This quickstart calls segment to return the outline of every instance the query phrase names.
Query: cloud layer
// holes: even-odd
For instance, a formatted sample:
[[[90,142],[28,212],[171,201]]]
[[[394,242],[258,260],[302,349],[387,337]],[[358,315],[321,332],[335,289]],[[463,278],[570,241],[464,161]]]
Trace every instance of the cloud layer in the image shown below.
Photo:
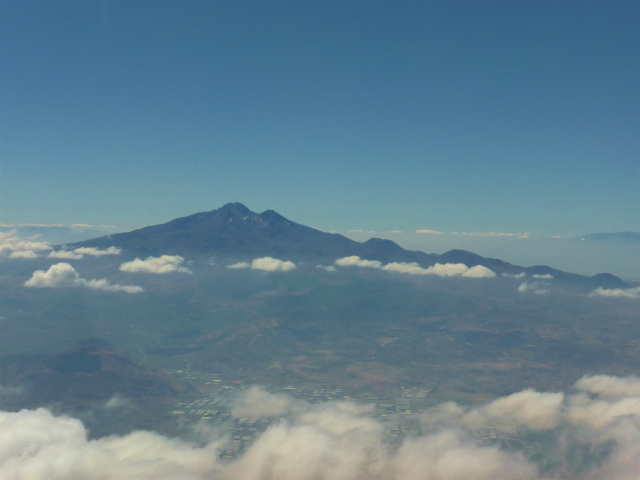
[[[342,267],[347,267],[354,266],[359,267],[380,269],[386,271],[415,275],[433,275],[447,277],[453,277],[458,276],[470,278],[492,278],[496,276],[495,272],[483,266],[479,265],[470,268],[463,264],[436,264],[427,268],[423,268],[416,262],[407,263],[399,262],[393,262],[383,266],[382,263],[376,260],[366,260],[362,259],[358,256],[352,256],[336,259],[335,264]]]
[[[111,284],[107,279],[97,279],[87,280],[82,278],[71,265],[65,262],[61,262],[53,265],[46,271],[42,270],[38,270],[33,273],[30,279],[25,282],[24,287],[41,288],[56,288],[85,287],[93,289],[117,292],[121,291],[128,293],[140,293],[144,291],[140,286],[123,285]]]
[[[167,255],[163,255],[159,257],[153,257],[151,256],[144,260],[137,258],[135,260],[121,264],[119,268],[121,271],[130,272],[138,272],[158,274],[163,274],[175,272],[190,274],[193,273],[188,268],[180,266],[184,261],[183,257],[177,255],[173,256]]]
[[[637,377],[620,378],[599,375],[580,379],[573,394],[524,391],[500,398],[479,407],[462,407],[450,401],[417,416],[423,435],[408,437],[395,449],[389,449],[385,441],[385,429],[401,424],[403,415],[391,416],[384,423],[373,417],[372,406],[343,401],[312,404],[281,394],[272,394],[258,387],[249,388],[238,400],[231,413],[237,417],[272,417],[272,424],[240,456],[228,461],[220,460],[218,452],[224,449],[226,440],[220,435],[204,445],[197,445],[147,432],[89,440],[84,426],[76,419],[55,416],[45,409],[0,412],[0,470],[2,478],[35,480],[114,479],[258,480],[262,479],[305,480],[536,480],[542,478],[561,478],[565,480],[630,480],[640,478],[640,381]],[[505,425],[516,425],[521,436],[529,430],[546,433],[544,453],[538,465],[517,450],[478,445],[470,430],[488,427],[501,429]],[[596,458],[591,452],[605,452]]]

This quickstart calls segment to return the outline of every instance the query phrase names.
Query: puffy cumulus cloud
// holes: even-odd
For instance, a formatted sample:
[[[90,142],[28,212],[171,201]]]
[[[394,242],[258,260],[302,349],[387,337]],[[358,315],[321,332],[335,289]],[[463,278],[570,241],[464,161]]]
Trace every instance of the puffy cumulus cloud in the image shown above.
[[[331,266],[317,265],[316,268],[322,270],[329,272],[335,272],[336,270],[337,269],[333,266]]]
[[[526,277],[526,273],[525,272],[521,272],[517,274],[512,274],[504,273],[500,274],[505,277],[510,277],[518,279]]]
[[[33,273],[31,278],[25,282],[24,286],[28,287],[41,288],[75,287],[81,284],[80,276],[70,264],[63,262],[52,265],[47,271],[42,270],[38,270]]]
[[[463,277],[476,278],[493,278],[497,275],[493,271],[488,268],[481,265],[477,265],[470,268],[462,274]]]
[[[554,278],[553,275],[549,274],[533,274],[532,277],[536,279],[542,279],[549,280]]]
[[[69,264],[65,262],[61,262],[53,265],[46,271],[42,270],[38,270],[33,273],[30,279],[25,282],[24,287],[41,288],[85,287],[97,290],[102,290],[115,292],[140,293],[144,291],[140,286],[119,285],[111,284],[107,279],[96,279],[88,280],[81,278],[74,268]]]
[[[251,264],[251,269],[267,271],[289,271],[297,268],[294,262],[288,261],[284,261],[270,257],[263,257],[254,259]]]
[[[640,397],[640,378],[636,377],[629,377],[623,378],[606,375],[596,375],[592,376],[586,376],[577,381],[575,385],[578,389],[589,393],[596,394],[608,397],[625,396],[631,396]]]
[[[119,269],[122,271],[135,273],[138,272],[160,274],[175,272],[190,274],[193,273],[188,268],[180,266],[184,261],[184,258],[180,256],[163,255],[159,257],[153,257],[151,256],[144,260],[137,258],[132,261],[126,262],[120,265]]]
[[[250,268],[251,264],[247,262],[240,262],[227,266],[227,268],[232,269],[243,269]]]
[[[475,428],[479,428],[489,421],[498,419],[508,421],[514,421],[519,424],[535,430],[549,430],[555,428],[559,422],[564,397],[563,393],[543,393],[530,390],[526,390],[496,400],[481,408],[473,410],[465,415],[464,422]]]
[[[79,420],[54,416],[47,410],[0,412],[0,470],[2,478],[38,480],[105,479],[131,479],[138,478],[204,480],[258,480],[269,478],[289,480],[535,480],[542,478],[561,478],[565,480],[635,480],[640,476],[640,396],[637,391],[638,379],[596,376],[582,378],[575,386],[578,393],[569,394],[522,391],[476,407],[461,407],[452,402],[445,403],[418,418],[424,434],[406,438],[397,449],[390,449],[385,442],[385,429],[390,426],[374,418],[372,406],[342,401],[312,404],[280,394],[271,394],[258,387],[251,387],[238,398],[233,413],[238,416],[268,416],[273,418],[271,425],[241,454],[229,461],[219,460],[219,452],[233,446],[220,435],[207,435],[202,444],[194,445],[147,432],[89,440],[85,428]],[[480,420],[497,426],[517,424],[520,435],[527,435],[527,428],[545,432],[545,449],[527,458],[513,449],[478,445],[468,427],[475,428]],[[600,453],[597,458],[575,454],[585,448]],[[121,401],[116,399],[113,408],[121,406]]]
[[[102,250],[94,247],[80,247],[75,249],[74,251],[76,254],[93,256],[118,255],[121,253],[121,249],[114,246],[111,246],[106,249]]]
[[[41,242],[36,240],[35,237],[26,239],[19,237],[15,229],[7,232],[0,232],[0,254],[4,254],[9,256],[12,258],[37,258],[38,256],[37,252],[53,249],[47,242]]]
[[[492,278],[496,276],[495,272],[483,266],[479,265],[470,268],[463,264],[436,264],[427,268],[420,267],[416,262],[409,263],[393,262],[382,267],[383,270],[416,275],[434,275],[446,277],[451,277],[460,276],[470,278]]]
[[[49,253],[47,257],[49,258],[68,259],[80,259],[84,258],[84,255],[76,253],[73,251],[64,250],[60,250],[56,251],[54,250]]]
[[[374,260],[366,260],[362,259],[358,256],[350,256],[348,257],[344,257],[336,260],[335,263],[336,265],[344,267],[353,266],[368,268],[381,268],[382,266],[381,262]]]
[[[513,454],[490,448],[479,448],[473,444],[458,431],[446,430],[435,435],[405,441],[392,461],[390,466],[391,474],[390,478],[406,480],[464,480],[468,479],[481,480],[535,480],[539,479],[537,467],[526,460],[522,454]]]
[[[599,296],[615,298],[623,298],[640,299],[640,287],[630,288],[624,289],[620,288],[610,289],[606,289],[599,287],[590,293],[590,296]]]
[[[54,417],[48,410],[41,409],[34,411],[25,410],[15,413],[0,412],[0,470],[4,479],[16,479],[43,480],[47,479],[68,480],[83,478],[87,480],[151,478],[160,480],[179,479],[189,480],[204,479],[206,474],[216,472],[219,461],[216,452],[216,442],[200,448],[177,440],[171,440],[156,434],[147,432],[135,432],[123,437],[110,437],[89,441],[84,427],[80,421],[63,417]]]
[[[536,281],[532,282],[524,282],[518,287],[518,291],[522,293],[532,292],[538,295],[544,295],[549,293],[548,285],[549,284],[545,282]]]

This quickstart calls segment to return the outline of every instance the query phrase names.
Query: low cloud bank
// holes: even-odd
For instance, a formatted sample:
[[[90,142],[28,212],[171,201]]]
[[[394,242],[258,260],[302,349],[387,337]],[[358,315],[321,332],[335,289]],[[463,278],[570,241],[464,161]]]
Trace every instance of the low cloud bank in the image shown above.
[[[390,416],[384,422],[375,418],[372,406],[343,401],[312,404],[281,394],[272,394],[258,387],[249,388],[237,401],[231,413],[236,417],[271,417],[273,422],[240,456],[230,460],[221,460],[219,454],[229,444],[222,436],[201,446],[142,431],[88,441],[86,429],[79,420],[54,415],[44,409],[0,413],[0,471],[2,478],[40,480],[151,478],[162,480],[176,479],[197,480],[258,480],[268,478],[287,480],[538,480],[542,478],[561,478],[565,480],[628,480],[640,478],[640,378],[621,378],[599,375],[580,379],[573,394],[524,391],[500,398],[479,407],[462,407],[450,401],[414,417],[423,433],[415,437],[408,437],[395,449],[388,448],[385,431],[405,421],[404,415]],[[518,437],[527,437],[529,431],[545,432],[544,448],[537,452],[480,445],[471,432],[483,428],[517,430]]]
[[[24,287],[41,288],[56,288],[85,287],[97,290],[102,290],[115,292],[136,293],[140,293],[144,291],[142,287],[138,286],[111,284],[107,279],[95,279],[89,280],[81,278],[74,268],[68,263],[63,262],[52,265],[47,271],[42,270],[38,270],[33,273],[31,278],[25,282]]]
[[[282,272],[290,271],[297,268],[294,262],[288,261],[284,261],[270,257],[255,258],[251,263],[245,262],[240,262],[226,267],[230,269],[246,269],[248,268],[256,270],[269,271],[284,271]]]
[[[392,272],[416,275],[434,275],[446,277],[451,277],[458,276],[470,278],[492,278],[496,276],[495,272],[486,267],[479,265],[470,268],[463,264],[436,264],[427,268],[423,268],[416,262],[407,263],[399,262],[393,262],[383,266],[381,262],[374,260],[364,260],[357,256],[352,256],[339,259],[335,261],[336,265],[344,267],[354,266],[379,269]]]
[[[623,298],[640,299],[640,287],[631,288],[623,289],[619,288],[611,289],[606,289],[599,287],[590,293],[591,296],[599,296],[616,298]]]
[[[177,255],[173,256],[167,255],[163,255],[159,257],[153,257],[151,256],[144,260],[137,258],[135,260],[121,264],[119,268],[122,271],[136,273],[140,272],[144,273],[163,274],[175,272],[190,274],[193,273],[187,268],[180,265],[185,261],[183,257]]]

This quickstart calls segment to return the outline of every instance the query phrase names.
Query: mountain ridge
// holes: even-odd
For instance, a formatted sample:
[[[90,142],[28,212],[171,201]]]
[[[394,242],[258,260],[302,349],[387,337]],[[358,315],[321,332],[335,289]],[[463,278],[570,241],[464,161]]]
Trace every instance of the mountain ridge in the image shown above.
[[[248,260],[261,256],[269,256],[295,261],[326,263],[347,256],[356,256],[385,263],[394,262],[416,263],[425,268],[438,263],[462,263],[469,267],[481,265],[499,274],[515,275],[520,273],[541,276],[541,280],[553,278],[556,282],[592,288],[623,288],[627,286],[623,280],[611,274],[598,274],[591,277],[565,272],[546,266],[521,267],[498,259],[484,257],[464,250],[452,249],[440,255],[418,251],[407,250],[391,240],[372,238],[364,242],[358,242],[336,233],[329,233],[291,221],[273,210],[266,210],[261,213],[253,212],[240,202],[226,204],[218,209],[177,218],[165,223],[146,227],[129,232],[114,234],[65,245],[66,248],[88,247],[107,248],[114,245],[122,249],[127,256],[180,255],[186,257],[227,257],[239,260]]]

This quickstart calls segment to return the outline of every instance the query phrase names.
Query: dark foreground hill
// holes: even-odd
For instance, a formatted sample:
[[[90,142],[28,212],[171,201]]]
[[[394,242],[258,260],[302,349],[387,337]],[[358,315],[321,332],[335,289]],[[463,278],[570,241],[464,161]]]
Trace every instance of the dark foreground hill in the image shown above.
[[[498,259],[487,258],[464,250],[451,250],[441,255],[405,250],[393,241],[376,238],[363,242],[353,241],[339,234],[325,232],[290,221],[271,209],[257,214],[240,203],[230,203],[218,209],[172,220],[163,224],[151,226],[125,233],[115,234],[67,245],[68,248],[85,247],[107,248],[114,245],[123,249],[125,255],[131,257],[136,256],[179,255],[191,259],[214,257],[247,260],[263,256],[270,256],[287,260],[326,263],[331,263],[338,258],[356,255],[362,258],[383,262],[416,262],[425,268],[438,263],[462,263],[469,267],[482,265],[497,273],[553,276],[556,283],[587,288],[625,288],[625,282],[611,274],[601,274],[589,277],[568,273],[545,266],[520,267]]]

